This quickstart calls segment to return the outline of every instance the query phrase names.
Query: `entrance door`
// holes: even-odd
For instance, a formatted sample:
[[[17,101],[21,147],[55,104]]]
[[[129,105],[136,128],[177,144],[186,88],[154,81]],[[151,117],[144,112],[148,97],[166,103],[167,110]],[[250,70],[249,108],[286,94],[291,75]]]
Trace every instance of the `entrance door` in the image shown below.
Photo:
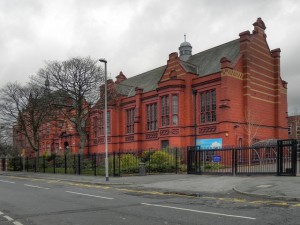
[[[169,140],[162,140],[161,143],[161,148],[164,149],[169,147]]]

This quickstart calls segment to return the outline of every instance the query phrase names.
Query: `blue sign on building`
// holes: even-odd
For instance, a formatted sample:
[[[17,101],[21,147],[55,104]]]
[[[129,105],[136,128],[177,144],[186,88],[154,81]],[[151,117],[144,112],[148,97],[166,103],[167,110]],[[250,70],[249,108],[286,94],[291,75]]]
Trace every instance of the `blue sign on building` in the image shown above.
[[[201,149],[218,149],[222,148],[222,138],[216,138],[214,139],[197,139],[196,141],[196,145],[201,147]]]

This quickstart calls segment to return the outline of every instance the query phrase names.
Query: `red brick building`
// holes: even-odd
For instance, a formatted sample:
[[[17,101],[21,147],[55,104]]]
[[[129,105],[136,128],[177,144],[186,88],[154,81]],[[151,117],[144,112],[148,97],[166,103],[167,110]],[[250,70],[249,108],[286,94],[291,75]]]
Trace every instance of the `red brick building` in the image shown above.
[[[115,93],[109,100],[108,107],[108,151],[119,150],[157,148],[187,146],[196,144],[211,147],[245,145],[251,145],[254,141],[269,139],[283,139],[288,137],[287,124],[287,83],[281,79],[280,68],[280,49],[270,50],[266,38],[264,22],[258,17],[252,32],[246,31],[239,34],[239,38],[199,53],[193,55],[191,43],[184,41],[179,48],[180,53],[174,52],[170,54],[165,65],[143,73],[133,77],[127,78],[122,72],[116,77],[116,81],[109,80],[108,85],[110,93]],[[86,151],[91,152],[104,152],[104,123],[103,104],[99,101],[91,110],[90,122],[89,141]],[[57,148],[64,148],[65,140],[58,136],[64,131],[60,130],[56,135],[57,139]],[[70,140],[72,152],[78,151],[78,139],[74,138]],[[47,147],[47,140],[43,141]]]
[[[212,139],[223,146],[234,145],[247,145],[259,140],[287,138],[287,83],[281,79],[280,68],[280,49],[270,50],[266,38],[264,22],[259,17],[254,24],[253,32],[246,31],[239,34],[239,38],[229,42],[193,55],[191,44],[185,41],[179,46],[180,54],[174,52],[169,55],[166,65],[127,79],[122,72],[116,77],[116,82],[109,81],[109,88],[115,90],[118,94],[118,98],[109,105],[109,132],[108,141],[110,150],[127,149],[137,149],[185,146],[202,143],[211,143],[206,139]],[[90,148],[91,152],[103,151],[104,147],[103,111],[96,106],[91,117]]]
[[[300,140],[300,115],[296,115],[292,116],[289,116],[288,119],[288,135],[290,139],[296,139]]]

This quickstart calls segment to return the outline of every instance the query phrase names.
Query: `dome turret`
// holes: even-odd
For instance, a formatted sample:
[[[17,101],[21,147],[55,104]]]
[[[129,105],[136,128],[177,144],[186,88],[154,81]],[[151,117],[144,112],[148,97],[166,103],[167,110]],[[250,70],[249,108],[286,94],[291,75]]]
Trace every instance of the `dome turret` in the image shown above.
[[[192,54],[192,47],[190,43],[186,41],[186,35],[184,35],[184,42],[181,43],[179,49],[180,55],[180,59],[183,61],[187,61]]]

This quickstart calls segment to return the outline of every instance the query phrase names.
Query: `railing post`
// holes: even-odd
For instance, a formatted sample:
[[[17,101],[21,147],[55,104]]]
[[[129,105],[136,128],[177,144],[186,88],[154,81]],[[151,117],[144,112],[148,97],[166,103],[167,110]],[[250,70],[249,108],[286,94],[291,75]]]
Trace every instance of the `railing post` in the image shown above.
[[[282,141],[278,140],[277,145],[277,176],[280,176],[282,172],[283,168],[282,167],[283,162],[282,161],[282,153],[281,155],[282,149]]]
[[[190,174],[190,163],[189,152],[189,148],[187,145],[187,152],[186,150],[187,157],[186,155],[187,159],[187,174]]]
[[[26,163],[25,168],[26,166],[26,171],[29,172],[29,157],[27,155],[26,159]]]
[[[236,148],[233,148],[232,151],[232,175],[235,176],[236,174]]]
[[[43,173],[45,173],[45,166],[46,168],[45,161],[45,156],[43,156]]]
[[[65,170],[65,174],[67,174],[67,156],[68,155],[64,154],[64,164]]]
[[[291,175],[296,176],[297,174],[297,140],[293,140],[292,143],[292,168],[293,171],[292,172],[293,174]]]
[[[80,176],[81,172],[81,168],[80,164],[81,164],[80,160],[80,156],[82,155],[78,154],[78,173]]]
[[[77,171],[76,160],[76,154],[74,154],[73,157],[73,166],[74,174],[78,173],[75,171]]]
[[[178,174],[178,149],[176,146],[175,151],[175,173]]]
[[[149,148],[149,155],[148,153],[149,157],[149,174],[151,174],[151,153]]]
[[[55,168],[56,166],[56,162],[55,161],[56,157],[57,156],[53,155],[53,171],[55,175],[56,171]]]
[[[94,176],[98,175],[97,174],[97,162],[96,157],[97,157],[96,153],[95,153],[91,156],[95,158],[93,159],[94,167]]]
[[[115,155],[116,155],[114,151],[113,153],[113,176],[116,176],[116,166],[115,163],[116,165],[115,160]]]
[[[120,158],[121,155],[120,150],[119,148],[118,159],[118,176],[121,176],[120,172],[121,174],[121,156]]]
[[[16,170],[16,156],[13,160],[13,166],[15,172]]]

